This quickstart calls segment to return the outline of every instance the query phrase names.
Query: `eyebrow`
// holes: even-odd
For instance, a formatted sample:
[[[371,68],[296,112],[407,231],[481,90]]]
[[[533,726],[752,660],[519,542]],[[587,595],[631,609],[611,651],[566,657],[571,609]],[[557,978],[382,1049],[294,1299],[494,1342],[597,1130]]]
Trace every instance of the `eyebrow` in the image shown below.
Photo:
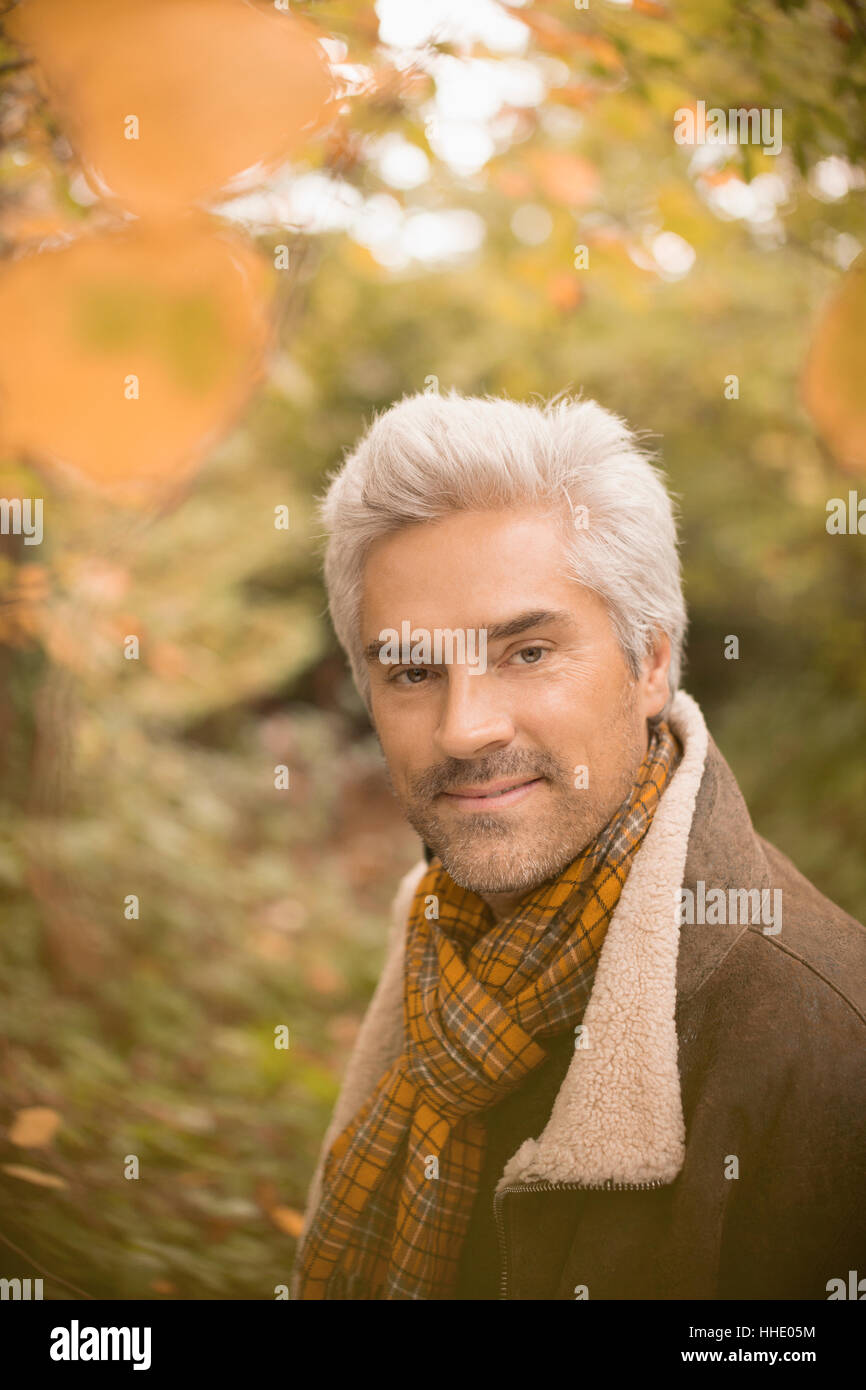
[[[543,625],[558,624],[571,624],[573,620],[571,613],[566,610],[537,609],[527,611],[505,621],[479,625],[476,630],[486,630],[488,643],[519,635],[524,632]],[[388,639],[370,641],[364,649],[364,657],[368,663],[378,662],[381,650],[387,645]]]

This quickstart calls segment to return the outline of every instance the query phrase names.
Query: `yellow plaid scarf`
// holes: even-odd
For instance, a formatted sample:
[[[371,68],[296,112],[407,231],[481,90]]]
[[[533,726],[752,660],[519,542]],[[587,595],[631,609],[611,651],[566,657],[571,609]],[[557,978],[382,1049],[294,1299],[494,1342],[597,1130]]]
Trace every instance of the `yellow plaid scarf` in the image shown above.
[[[322,1198],[299,1256],[301,1299],[447,1299],[456,1281],[460,1251],[481,1174],[485,1148],[485,1127],[479,1113],[519,1085],[548,1055],[535,1039],[559,1033],[579,1022],[588,999],[603,938],[631,865],[682,751],[667,725],[653,728],[648,750],[629,796],[595,840],[554,880],[531,892],[500,922],[476,893],[458,887],[435,857],[416,888],[407,927],[404,991],[404,1049],[330,1149],[323,1168]],[[427,917],[430,896],[438,901],[438,917]]]

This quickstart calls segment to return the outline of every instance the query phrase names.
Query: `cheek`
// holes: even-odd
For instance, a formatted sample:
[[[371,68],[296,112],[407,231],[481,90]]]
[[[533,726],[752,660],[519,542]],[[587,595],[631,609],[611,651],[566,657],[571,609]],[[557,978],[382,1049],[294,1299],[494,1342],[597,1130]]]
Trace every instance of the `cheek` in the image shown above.
[[[543,687],[540,683],[528,696],[518,725],[522,733],[539,746],[546,748],[563,762],[593,768],[600,785],[617,780],[622,766],[629,761],[639,722],[634,710],[629,708],[625,699],[628,673],[622,662],[587,656],[563,661],[556,680]]]
[[[377,721],[375,725],[384,757],[392,779],[396,786],[402,786],[413,770],[415,764],[423,765],[424,741],[410,726],[408,720],[392,720],[383,725]]]

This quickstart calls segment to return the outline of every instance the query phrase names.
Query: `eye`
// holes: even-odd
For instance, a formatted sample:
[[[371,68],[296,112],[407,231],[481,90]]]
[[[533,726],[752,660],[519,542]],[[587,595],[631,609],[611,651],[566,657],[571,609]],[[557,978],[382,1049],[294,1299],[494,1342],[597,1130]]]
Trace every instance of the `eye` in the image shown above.
[[[419,680],[410,679],[407,683],[417,685],[425,682],[429,673],[426,668],[417,667],[415,668],[408,668],[397,673],[392,679],[392,683],[400,682],[402,677],[421,676]]]
[[[539,663],[549,649],[538,646],[526,646],[513,655],[516,657],[524,657],[527,653],[535,655],[531,659],[520,664],[534,665]]]

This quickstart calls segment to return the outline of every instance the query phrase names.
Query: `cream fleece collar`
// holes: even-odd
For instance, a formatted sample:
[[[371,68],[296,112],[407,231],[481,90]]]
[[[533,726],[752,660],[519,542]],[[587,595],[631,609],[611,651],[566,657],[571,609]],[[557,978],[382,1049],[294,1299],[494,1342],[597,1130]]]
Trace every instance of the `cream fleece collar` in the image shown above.
[[[497,1189],[516,1183],[543,1181],[578,1183],[672,1181],[685,1162],[685,1134],[677,1059],[678,1043],[675,1022],[677,960],[679,941],[679,896],[696,798],[703,774],[709,736],[698,704],[682,691],[672,704],[668,721],[684,747],[684,756],[658,807],[645,840],[632,866],[604,940],[591,995],[583,1017],[585,1047],[577,1047],[545,1128],[537,1140],[526,1140],[507,1164]]]

